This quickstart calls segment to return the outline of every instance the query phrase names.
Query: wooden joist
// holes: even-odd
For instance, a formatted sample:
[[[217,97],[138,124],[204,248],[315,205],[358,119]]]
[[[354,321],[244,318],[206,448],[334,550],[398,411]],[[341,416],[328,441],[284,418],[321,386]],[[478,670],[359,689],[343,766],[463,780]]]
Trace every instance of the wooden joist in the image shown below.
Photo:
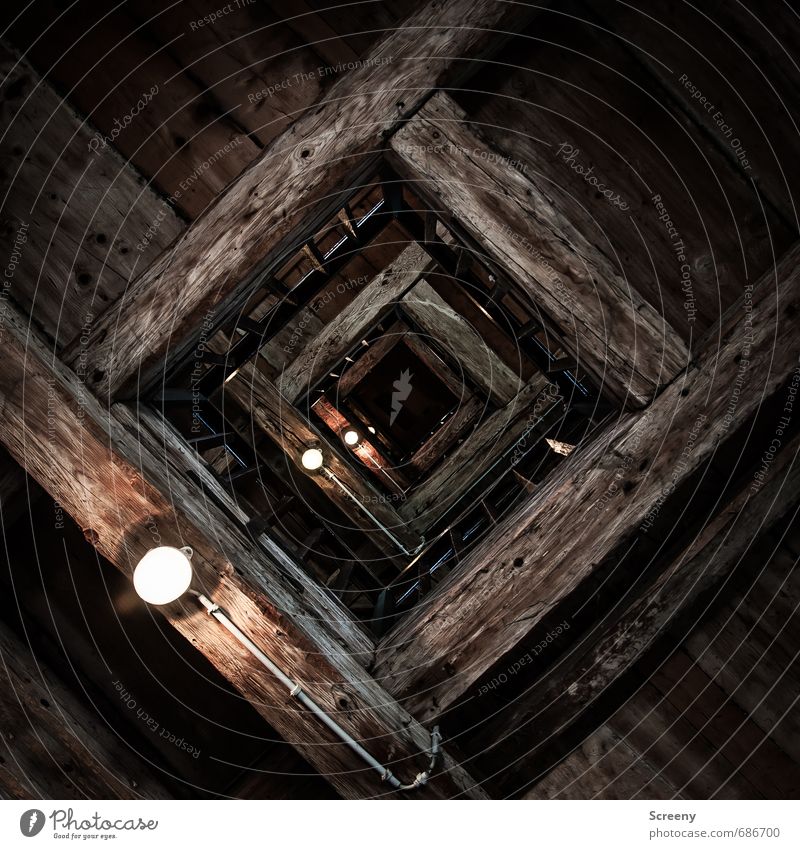
[[[607,618],[579,645],[481,730],[481,736],[509,755],[509,769],[498,779],[501,789],[519,781],[519,775],[533,775],[540,750],[578,719],[668,631],[676,640],[681,638],[680,627],[691,627],[693,608],[749,556],[760,535],[800,502],[800,437],[796,437],[777,456],[756,493],[749,478],[737,494],[712,518],[645,590],[636,594],[623,611]]]
[[[723,320],[718,329],[719,346],[708,347],[682,379],[669,387],[644,413],[621,416],[589,445],[573,452],[540,488],[528,504],[502,522],[428,602],[388,634],[378,655],[377,674],[422,719],[438,715],[518,642],[660,509],[663,501],[726,440],[732,431],[789,380],[797,365],[792,317],[800,304],[800,246],[795,246]]]
[[[516,460],[513,455],[515,447],[521,452],[530,447],[563,416],[563,408],[557,390],[538,373],[506,406],[494,412],[479,423],[465,440],[417,487],[400,507],[398,513],[413,527],[420,529],[428,528],[444,516],[466,492],[467,488],[474,485],[497,463],[510,452],[507,462],[513,466]]]
[[[272,142],[257,161],[229,186],[175,245],[135,281],[124,302],[98,322],[91,335],[87,371],[91,388],[100,395],[115,394],[156,373],[167,351],[177,356],[188,348],[192,334],[207,313],[234,291],[240,294],[269,261],[274,261],[340,205],[342,193],[374,165],[385,144],[384,138],[419,107],[437,86],[448,84],[469,71],[472,64],[461,57],[475,58],[497,39],[495,35],[531,13],[525,9],[494,0],[447,0],[426,4],[375,47],[371,60],[337,80],[317,109],[305,113],[290,129]]]
[[[1,436],[13,458],[25,462],[27,470],[76,521],[98,551],[127,575],[146,551],[159,544],[192,545],[196,585],[211,596],[291,676],[356,738],[365,741],[376,757],[410,780],[417,772],[431,741],[428,733],[371,678],[366,676],[337,638],[336,623],[286,576],[224,511],[197,492],[197,487],[174,476],[155,445],[131,432],[90,395],[76,375],[57,361],[19,313],[10,308],[5,315],[4,367],[0,379],[0,413],[5,421]],[[281,735],[346,797],[376,796],[386,792],[378,777],[322,726],[292,702],[285,689],[187,596],[164,610],[165,617],[215,665]],[[474,781],[446,755],[441,775],[419,792],[420,797],[482,796]]]
[[[577,222],[568,219],[537,184],[491,147],[488,141],[467,125],[464,113],[448,95],[439,92],[391,139],[392,163],[439,209],[447,210],[487,255],[517,278],[524,292],[559,324],[574,357],[618,398],[638,407],[650,402],[660,387],[670,382],[688,362],[688,350],[679,336],[606,257],[582,235]]]
[[[484,393],[486,397],[492,398],[499,406],[504,406],[522,390],[523,384],[519,378],[487,345],[465,319],[450,307],[426,281],[422,280],[402,298],[402,307],[423,331],[438,343],[441,347]]]
[[[94,147],[94,128],[73,112],[60,96],[8,47],[0,43],[0,115],[5,129],[0,144],[4,167],[1,182],[4,235],[13,263],[5,279],[8,293],[61,348],[87,332],[94,318],[114,303],[135,276],[149,266],[185,227],[172,208],[145,185],[142,179],[110,146]]]
[[[288,403],[295,403],[348,354],[392,306],[401,300],[405,292],[411,288],[431,264],[430,258],[420,246],[412,244],[402,252],[398,258],[366,285],[361,292],[329,323],[317,334],[308,336],[300,352],[281,374],[277,384]]]
[[[404,525],[388,498],[370,484],[368,480],[333,449],[328,448],[324,469],[313,473],[313,481],[349,518],[355,527],[359,527],[371,535],[375,543],[390,556],[400,556],[401,550],[389,534],[410,552],[420,545],[420,538]],[[301,458],[306,449],[315,443],[322,442],[320,434],[260,371],[248,363],[225,387],[226,394],[251,413],[253,424],[282,449],[286,457],[286,468],[306,477],[309,473],[302,467]],[[378,527],[376,520],[389,530],[388,535]]]
[[[32,653],[30,647],[4,624],[0,623],[0,793],[1,798],[29,799],[34,798],[55,799],[76,798],[107,799],[170,798],[154,771],[107,726],[102,718],[76,697],[39,658]]]

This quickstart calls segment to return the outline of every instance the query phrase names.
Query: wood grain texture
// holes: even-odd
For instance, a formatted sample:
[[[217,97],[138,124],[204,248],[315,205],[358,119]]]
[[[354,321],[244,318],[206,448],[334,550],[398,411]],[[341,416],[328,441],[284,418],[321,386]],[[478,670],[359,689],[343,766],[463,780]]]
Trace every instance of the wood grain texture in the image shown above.
[[[0,42],[0,111],[5,129],[0,144],[3,166],[1,183],[3,235],[11,258],[18,234],[22,234],[8,294],[28,312],[35,323],[62,348],[80,335],[89,315],[97,315],[116,302],[134,276],[149,265],[185,226],[178,217],[109,146],[92,153],[89,146],[95,130],[65,104],[61,97],[6,45]],[[148,244],[142,244],[149,227],[159,223]]]
[[[124,304],[99,321],[92,334],[88,372],[93,392],[115,395],[140,373],[152,376],[168,350],[177,356],[207,310],[233,292],[240,292],[253,276],[336,209],[342,192],[368,170],[385,146],[384,137],[416,110],[434,88],[451,82],[471,69],[461,58],[479,56],[496,38],[495,30],[503,31],[531,12],[496,0],[448,0],[424,6],[375,47],[370,66],[361,66],[336,81],[319,107],[306,113],[268,146],[260,158],[236,180],[174,246],[135,281]]]
[[[584,740],[574,751],[521,797],[527,799],[630,799],[634,798],[661,799],[682,798],[677,790],[652,762],[641,754],[629,743],[606,724]]]
[[[652,583],[634,591],[622,610],[598,624],[594,631],[530,686],[523,694],[481,728],[481,736],[494,742],[499,757],[512,763],[516,773],[534,772],[539,747],[563,732],[585,712],[593,709],[603,694],[635,666],[666,633],[679,642],[695,624],[698,602],[742,565],[745,559],[755,557],[760,535],[780,520],[800,499],[800,463],[797,458],[800,440],[798,436],[779,453],[755,496],[751,493],[752,479],[748,479],[739,491],[665,566]],[[499,787],[518,780],[511,772],[500,777]]]
[[[459,498],[508,451],[518,442],[524,439],[528,448],[549,428],[562,413],[558,409],[558,394],[542,375],[536,375],[507,406],[494,412],[474,428],[472,432],[410,495],[406,502],[401,505],[398,512],[413,527],[425,530],[441,519]]]
[[[660,387],[670,382],[689,359],[686,345],[664,319],[636,291],[609,260],[580,233],[579,222],[568,220],[534,181],[508,163],[507,158],[493,152],[488,142],[466,126],[464,113],[447,94],[439,92],[391,140],[392,162],[421,191],[429,195],[437,209],[448,211],[486,253],[514,277],[528,296],[557,322],[573,355],[618,397],[637,407],[649,403]]]
[[[53,0],[38,0],[14,18],[7,36],[26,53],[29,59],[107,139],[190,218],[198,217],[231,180],[260,153],[260,147],[228,117],[211,94],[119,6],[100,14],[92,0],[79,0],[65,8]]]
[[[0,771],[0,792],[7,799],[169,799],[170,794],[157,778],[157,773],[108,727],[102,717],[75,696],[43,661],[32,653],[30,647],[4,624],[0,622],[0,725],[2,732]]]
[[[311,426],[296,409],[265,376],[250,364],[241,369],[237,377],[226,385],[225,390],[240,406],[251,412],[253,424],[263,432],[285,452],[287,466],[295,474],[307,476],[308,472],[302,467],[300,460],[303,453],[312,443],[321,442],[326,445],[326,468],[349,490],[363,507],[382,524],[409,550],[415,549],[420,543],[419,537],[409,529],[391,505],[391,499],[375,488],[331,447],[330,441],[322,439],[319,431]],[[312,476],[313,481],[343,512],[349,521],[369,534],[375,543],[390,557],[397,556],[401,553],[395,543],[379,530],[374,520],[355,504],[353,498],[338,484],[321,471]]]
[[[475,329],[443,300],[425,280],[421,280],[412,290],[402,297],[402,308],[430,338],[445,354],[457,370],[461,369],[485,395],[490,398],[499,406],[505,406],[523,389],[523,382],[488,346]]]
[[[277,384],[281,392],[290,403],[294,403],[313,388],[316,382],[342,360],[361,340],[381,317],[392,308],[415,283],[431,264],[431,260],[419,245],[412,244],[392,263],[365,286],[359,294],[331,321],[315,336],[306,335],[306,344],[279,377]]]
[[[800,246],[795,246],[755,288],[751,301],[743,302],[722,319],[716,337],[721,341],[707,349],[681,381],[669,387],[644,413],[623,415],[585,448],[578,448],[552,474],[527,504],[504,520],[438,589],[424,607],[410,616],[388,635],[379,653],[376,674],[388,689],[406,700],[420,717],[432,717],[451,704],[499,657],[512,648],[575,587],[658,511],[662,500],[708,458],[732,430],[787,381],[797,366],[792,318],[800,300]]]
[[[1,436],[8,449],[79,524],[98,551],[127,575],[154,542],[156,533],[159,544],[192,544],[196,587],[209,594],[261,647],[355,738],[364,741],[374,755],[411,780],[430,741],[429,734],[361,669],[339,642],[324,612],[288,581],[274,562],[234,524],[222,509],[198,495],[195,487],[170,474],[157,448],[108,414],[70,371],[53,358],[41,340],[28,331],[27,319],[10,309],[5,318],[4,367],[0,380],[0,411],[5,423]],[[346,797],[374,797],[387,792],[375,775],[291,700],[282,686],[187,596],[163,610],[168,620],[213,663],[270,724]],[[440,777],[417,793],[422,797],[483,796],[473,780],[446,755]]]

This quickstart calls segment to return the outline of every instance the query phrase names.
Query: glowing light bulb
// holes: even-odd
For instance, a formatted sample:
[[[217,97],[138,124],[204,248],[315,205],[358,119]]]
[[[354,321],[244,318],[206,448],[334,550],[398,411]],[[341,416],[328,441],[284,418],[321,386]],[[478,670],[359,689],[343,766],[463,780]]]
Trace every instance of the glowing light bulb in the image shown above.
[[[355,446],[360,441],[360,437],[357,431],[352,429],[348,429],[344,434],[343,438],[345,443],[349,446]]]
[[[376,432],[375,428],[372,426],[368,426],[368,428],[367,428],[370,433],[374,435]]]
[[[192,578],[192,569],[190,559],[193,551],[187,547],[180,549],[167,546],[160,546],[149,551],[139,562],[134,571],[133,582],[137,594],[146,602],[156,605],[167,604],[177,599],[189,588]]]
[[[318,448],[308,448],[303,454],[301,458],[301,463],[305,469],[312,471],[317,470],[322,467],[324,459],[322,451]]]

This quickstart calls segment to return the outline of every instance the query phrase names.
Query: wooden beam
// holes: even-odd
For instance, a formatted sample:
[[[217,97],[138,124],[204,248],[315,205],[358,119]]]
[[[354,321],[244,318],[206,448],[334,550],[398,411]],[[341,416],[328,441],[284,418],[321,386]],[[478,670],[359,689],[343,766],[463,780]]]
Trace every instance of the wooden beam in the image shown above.
[[[295,403],[312,388],[318,380],[329,372],[357,345],[387,311],[393,307],[431,265],[431,260],[419,245],[412,244],[402,252],[398,258],[364,287],[333,321],[329,322],[317,335],[309,336],[301,351],[280,375],[277,384],[288,403]]]
[[[499,406],[505,406],[523,389],[523,382],[491,349],[471,325],[445,302],[426,281],[422,280],[401,298],[403,310],[413,319],[472,380],[481,390]]]
[[[131,286],[124,302],[95,325],[88,346],[87,376],[91,389],[102,396],[115,394],[156,373],[168,351],[176,356],[188,349],[193,331],[202,323],[203,316],[231,293],[242,293],[247,284],[290,249],[341,203],[341,194],[375,163],[385,144],[385,137],[420,106],[437,86],[449,84],[474,67],[470,60],[478,57],[510,27],[531,15],[532,10],[495,0],[437,0],[423,6],[376,46],[370,61],[339,78],[317,109],[308,111],[286,132],[273,141],[256,162],[239,176],[182,238]]]
[[[283,574],[278,566],[223,510],[199,494],[196,487],[170,474],[157,446],[131,432],[86,391],[82,382],[56,359],[15,309],[5,314],[4,367],[0,376],[0,409],[5,423],[0,435],[13,458],[24,461],[29,472],[71,514],[98,551],[128,576],[138,559],[156,544],[192,545],[196,585],[210,595],[295,680],[356,739],[363,740],[376,757],[410,780],[417,772],[430,741],[429,734],[357,665],[336,638],[336,624]],[[219,669],[268,722],[346,797],[376,797],[386,792],[378,777],[331,736],[326,727],[296,705],[280,684],[187,596],[162,611],[169,621]],[[475,783],[446,753],[441,774],[418,793],[422,797],[483,796]]]
[[[398,510],[399,515],[420,532],[432,526],[464,495],[468,487],[473,485],[516,444],[528,449],[548,430],[563,413],[558,409],[559,397],[553,386],[541,375],[537,375],[504,407],[489,416],[414,490]],[[513,466],[513,456],[508,463]]]
[[[379,678],[421,717],[434,717],[451,704],[497,660],[515,645],[661,508],[661,502],[722,445],[737,422],[742,422],[789,379],[797,364],[792,316],[800,304],[800,248],[798,244],[721,322],[716,335],[720,345],[709,347],[682,379],[666,389],[645,413],[621,416],[590,444],[573,451],[523,508],[506,518],[426,604],[386,636],[376,667]]]
[[[492,742],[509,768],[498,779],[498,790],[503,793],[520,783],[520,775],[535,774],[534,766],[541,748],[567,728],[637,662],[668,631],[674,642],[681,641],[676,629],[689,622],[694,607],[748,557],[762,534],[790,511],[796,511],[800,495],[800,435],[779,452],[755,495],[749,478],[732,500],[696,534],[651,584],[610,621],[605,622],[507,708],[495,716],[481,731],[481,737]]]
[[[0,797],[19,799],[60,799],[75,798],[108,799],[170,798],[170,794],[146,765],[90,708],[77,698],[38,657],[32,654],[29,646],[4,624],[0,624]]]
[[[337,480],[331,479],[326,472],[320,471],[312,476],[313,482],[349,517],[353,524],[371,535],[375,543],[390,556],[401,556],[400,548],[376,525],[375,518],[410,552],[420,544],[420,538],[408,528],[391,505],[388,498],[380,493],[333,448],[330,440],[323,440],[319,431],[310,425],[269,380],[254,365],[248,364],[241,369],[235,378],[226,384],[225,393],[251,414],[254,425],[269,437],[286,455],[288,469],[294,468],[298,475],[309,476],[299,460],[311,443],[324,442],[328,447],[325,469],[334,475]]]
[[[116,302],[134,277],[153,262],[185,227],[172,208],[152,191],[111,146],[97,147],[93,128],[73,112],[63,99],[6,45],[0,41],[0,113],[5,129],[0,144],[0,155],[5,163],[0,180],[4,225],[10,229],[4,235],[15,265],[4,281],[8,293],[61,348],[87,332],[94,317]]]
[[[416,188],[429,196],[435,208],[448,210],[480,248],[519,281],[522,290],[558,324],[573,356],[617,397],[639,407],[649,402],[661,387],[669,383],[688,362],[689,354],[683,341],[649,303],[645,302],[613,264],[582,235],[577,222],[571,221],[552,205],[545,191],[504,157],[495,153],[488,142],[467,125],[464,113],[448,95],[439,91],[391,140],[392,162]]]

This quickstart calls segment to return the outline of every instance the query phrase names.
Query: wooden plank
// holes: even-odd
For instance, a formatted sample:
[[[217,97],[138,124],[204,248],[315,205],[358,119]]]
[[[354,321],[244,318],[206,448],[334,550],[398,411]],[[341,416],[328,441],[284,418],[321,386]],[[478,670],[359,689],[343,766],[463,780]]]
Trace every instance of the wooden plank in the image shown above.
[[[89,706],[75,696],[39,658],[32,654],[29,645],[0,621],[0,726],[2,730],[2,757],[0,761],[0,793],[4,798],[25,799],[161,799],[170,798],[170,794],[148,767],[104,722]]]
[[[587,738],[555,768],[521,796],[526,799],[630,799],[641,797],[652,800],[683,798],[677,790],[650,761],[606,725],[601,727]]]
[[[558,391],[539,374],[505,407],[491,414],[428,476],[399,508],[398,512],[411,526],[422,530],[430,527],[442,517],[465,492],[467,487],[472,485],[511,448],[518,444],[530,447],[561,415]]]
[[[619,5],[605,0],[590,0],[590,7],[600,16],[603,26],[615,34],[659,80],[680,108],[691,114],[737,170],[758,185],[759,192],[780,211],[786,221],[797,230],[798,213],[791,189],[800,179],[796,150],[797,126],[797,67],[790,55],[800,44],[800,32],[794,12],[782,4],[766,10],[712,0],[699,9],[674,0]]]
[[[408,466],[420,473],[426,472],[439,462],[456,441],[465,437],[469,429],[475,429],[479,424],[481,412],[485,409],[485,405],[474,395],[470,395],[460,403],[456,411],[413,455],[408,461]]]
[[[301,112],[317,101],[334,78],[320,73],[320,56],[286,26],[275,13],[274,5],[257,2],[233,4],[225,14],[219,14],[221,7],[217,0],[192,0],[166,6],[159,0],[137,0],[126,9],[161,44],[165,46],[183,68],[206,87],[220,114],[226,114],[245,130],[262,146],[287,129]]]
[[[495,660],[513,648],[539,622],[661,508],[661,502],[722,445],[738,422],[743,422],[789,379],[797,365],[793,342],[793,315],[800,297],[800,248],[797,244],[721,323],[716,336],[721,342],[706,349],[683,379],[668,387],[645,413],[621,416],[587,447],[579,447],[551,474],[528,503],[504,520],[466,559],[460,570],[440,585],[423,609],[414,612],[386,637],[375,667],[388,689],[405,699],[420,716],[432,717],[454,702]]]
[[[390,265],[365,286],[361,292],[350,302],[334,320],[329,322],[317,335],[308,338],[302,350],[280,375],[277,385],[289,403],[295,403],[312,388],[318,380],[332,370],[363,338],[378,320],[398,302],[406,291],[412,287],[432,262],[420,246],[412,244]]]
[[[417,188],[434,197],[435,208],[445,208],[455,216],[459,224],[484,251],[517,279],[524,292],[557,322],[571,351],[589,371],[617,397],[643,406],[688,363],[688,349],[668,323],[635,291],[610,261],[583,236],[576,221],[572,221],[551,204],[545,192],[534,181],[508,164],[507,158],[493,152],[489,143],[466,125],[464,113],[448,95],[439,92],[391,139],[392,162]]]
[[[634,37],[628,43],[616,37],[578,0],[566,0],[537,15],[535,24],[509,48],[504,65],[486,71],[479,90],[452,93],[468,114],[471,124],[490,139],[493,150],[507,157],[542,187],[551,202],[573,221],[580,221],[582,234],[614,263],[693,349],[697,340],[742,293],[746,284],[757,280],[798,237],[764,201],[759,186],[723,156],[716,141],[682,109],[639,59],[647,59]],[[682,0],[675,0],[675,18],[662,17],[663,44],[645,46],[655,55],[671,40],[675,56],[706,50],[686,23],[689,16],[697,18],[708,12],[688,8],[681,14]],[[642,27],[655,26],[627,4],[610,1],[618,18],[629,15]],[[756,117],[767,124],[760,100],[747,103]],[[670,66],[679,77],[688,55]],[[714,19],[727,30],[730,13]],[[750,66],[749,89],[757,72]],[[758,151],[769,155],[766,143]],[[740,66],[738,76],[749,74]]]
[[[764,550],[759,536],[792,510],[800,498],[800,463],[797,459],[800,437],[795,437],[776,458],[755,497],[751,492],[752,480],[748,480],[735,497],[684,546],[646,589],[638,590],[622,611],[601,621],[597,628],[481,730],[483,738],[495,741],[501,756],[514,758],[521,742],[529,746],[525,759],[535,764],[540,746],[569,727],[587,711],[651,649],[659,638],[670,632],[674,641],[680,641],[695,623],[696,606],[734,570],[741,569],[744,559]]]
[[[651,677],[651,681],[673,706],[719,750],[766,799],[800,798],[800,766],[781,750],[772,738],[764,733],[741,708],[680,649],[665,662]]]
[[[482,391],[498,405],[505,406],[522,390],[523,384],[517,375],[491,350],[473,327],[446,303],[424,279],[402,298],[403,309],[435,343],[439,345],[447,357],[453,361],[454,367],[462,369]]]
[[[222,114],[213,97],[184,71],[165,49],[152,41],[119,7],[99,17],[90,0],[80,0],[63,10],[55,0],[44,0],[16,15],[7,36],[24,51],[40,72],[64,91],[70,102],[88,117],[103,137],[142,171],[179,208],[191,218],[198,216],[227,184],[260,152],[259,146]],[[42,19],[52,22],[42,28]]]
[[[225,393],[251,414],[253,423],[284,451],[288,462],[298,475],[309,475],[299,462],[303,452],[313,443],[321,442],[328,446],[327,452],[326,469],[336,477],[341,485],[322,472],[312,475],[313,481],[343,512],[354,525],[369,534],[375,544],[389,556],[400,556],[401,550],[389,535],[378,529],[376,518],[407,551],[413,551],[420,543],[419,537],[407,527],[390,503],[390,499],[377,490],[332,447],[330,441],[322,439],[319,431],[310,425],[269,380],[249,363],[225,387]]]
[[[198,495],[196,487],[170,475],[157,446],[129,431],[84,389],[82,382],[56,359],[19,314],[10,309],[5,318],[4,368],[0,380],[0,406],[5,424],[0,435],[13,458],[23,459],[30,474],[72,515],[96,549],[126,575],[153,544],[192,545],[196,586],[206,591],[259,645],[355,738],[363,741],[380,761],[392,764],[399,773],[411,779],[430,744],[429,734],[357,665],[339,643],[324,611],[289,582],[278,567],[219,507]],[[337,743],[322,724],[298,707],[280,684],[187,596],[163,610],[165,617],[215,665],[268,722],[346,797],[372,797],[386,793],[379,780],[347,747]],[[473,780],[446,754],[441,774],[418,793],[420,797],[484,796]]]
[[[239,177],[177,244],[132,285],[123,304],[96,324],[89,345],[88,377],[93,392],[115,395],[137,375],[152,378],[168,350],[176,357],[191,345],[190,336],[210,307],[232,293],[241,293],[254,276],[340,205],[340,194],[372,166],[385,145],[385,137],[418,108],[434,87],[451,83],[475,66],[461,57],[476,57],[509,28],[532,12],[494,0],[447,0],[424,6],[376,46],[371,62],[338,79],[320,107],[303,115],[289,130],[273,141],[256,163]]]
[[[759,788],[752,785],[716,747],[698,733],[682,714],[677,710],[649,683],[645,683],[608,722],[609,726],[633,748],[655,765],[680,794],[689,798],[752,799],[762,798]]]
[[[0,42],[0,114],[5,128],[0,144],[4,166],[1,180],[3,233],[9,248],[4,290],[32,316],[35,323],[62,348],[87,331],[91,319],[115,302],[137,272],[147,267],[185,227],[173,210],[144,185],[140,176],[109,147],[93,152],[89,145],[95,132],[7,44]]]

